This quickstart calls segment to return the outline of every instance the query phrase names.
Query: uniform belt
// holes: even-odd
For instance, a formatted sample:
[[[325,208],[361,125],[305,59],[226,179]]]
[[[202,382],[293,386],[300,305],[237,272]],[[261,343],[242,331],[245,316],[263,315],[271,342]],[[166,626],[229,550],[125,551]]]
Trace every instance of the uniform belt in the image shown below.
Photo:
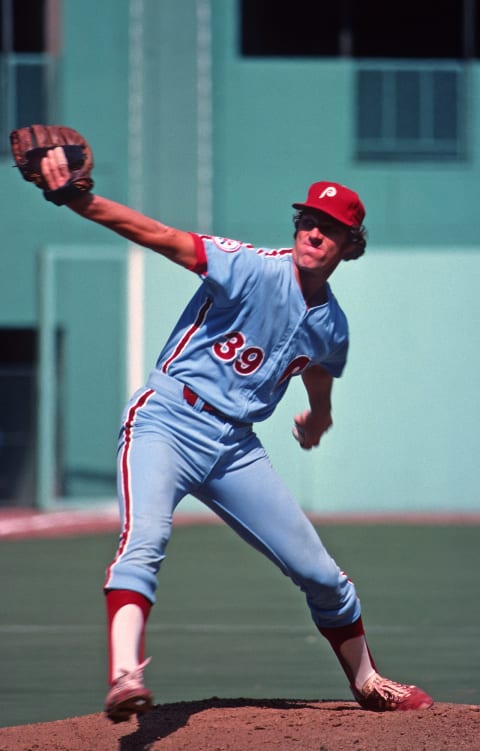
[[[190,406],[194,407],[199,400],[203,402],[201,409],[201,411],[205,411],[210,413],[222,420],[238,427],[245,427],[250,425],[250,423],[245,423],[239,422],[229,417],[217,409],[212,405],[202,400],[199,396],[186,385],[183,385],[183,396],[185,400]]]
[[[183,390],[183,395],[185,400],[189,405],[193,407],[201,398],[186,385],[184,385]],[[224,414],[208,403],[204,402],[201,411],[206,411],[224,419],[228,419]]]

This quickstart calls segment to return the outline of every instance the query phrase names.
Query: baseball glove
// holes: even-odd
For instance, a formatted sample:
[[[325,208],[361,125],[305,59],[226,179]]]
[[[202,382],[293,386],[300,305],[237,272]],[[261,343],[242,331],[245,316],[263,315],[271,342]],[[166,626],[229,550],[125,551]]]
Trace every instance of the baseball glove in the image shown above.
[[[34,182],[36,186],[43,190],[45,198],[59,206],[66,204],[90,191],[94,184],[90,176],[93,165],[93,155],[89,145],[83,137],[76,131],[68,127],[52,125],[41,125],[37,124],[15,130],[10,133],[11,150],[17,166],[25,180]],[[51,191],[45,181],[41,169],[41,161],[48,151],[59,146],[63,147],[71,175],[63,186]]]

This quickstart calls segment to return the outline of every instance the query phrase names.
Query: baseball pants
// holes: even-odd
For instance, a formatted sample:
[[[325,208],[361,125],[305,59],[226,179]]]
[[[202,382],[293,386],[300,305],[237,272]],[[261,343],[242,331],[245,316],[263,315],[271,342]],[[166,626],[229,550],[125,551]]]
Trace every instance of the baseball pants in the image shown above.
[[[353,584],[328,553],[314,528],[271,465],[269,458],[250,425],[234,423],[202,409],[201,399],[193,407],[184,399],[182,383],[155,371],[146,387],[136,392],[125,409],[118,443],[118,491],[122,528],[117,555],[107,570],[105,589],[123,589],[136,591],[154,603],[159,573],[171,533],[174,511],[183,497],[189,493],[199,499],[240,535],[244,540],[266,556],[304,592],[314,622],[320,629],[350,625],[360,617],[360,604]]]

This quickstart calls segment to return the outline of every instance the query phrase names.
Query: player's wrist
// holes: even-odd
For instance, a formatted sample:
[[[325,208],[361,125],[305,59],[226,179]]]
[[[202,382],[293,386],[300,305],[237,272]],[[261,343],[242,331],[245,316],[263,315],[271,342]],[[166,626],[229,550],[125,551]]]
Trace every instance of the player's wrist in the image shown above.
[[[43,194],[46,200],[53,203],[58,206],[71,205],[72,203],[80,201],[90,194],[90,192],[94,184],[92,179],[82,181],[82,184],[77,184],[75,181],[69,180],[66,184],[59,188],[51,190],[45,190]]]

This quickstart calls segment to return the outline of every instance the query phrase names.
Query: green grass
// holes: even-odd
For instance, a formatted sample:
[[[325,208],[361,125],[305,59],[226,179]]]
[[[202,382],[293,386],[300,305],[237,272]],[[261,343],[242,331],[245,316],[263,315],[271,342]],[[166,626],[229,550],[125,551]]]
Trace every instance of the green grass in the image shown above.
[[[158,703],[219,697],[352,699],[345,679],[327,644],[312,625],[301,593],[269,563],[223,526],[176,527],[161,576],[157,602],[150,619],[146,652],[154,658],[145,675]],[[480,602],[477,577],[480,563],[479,526],[327,525],[320,532],[331,553],[354,580],[360,593],[370,645],[381,671],[397,680],[418,683],[439,701],[480,704]],[[116,534],[87,537],[3,542],[0,548],[0,576],[3,594],[0,621],[0,726],[52,720],[101,711],[106,689],[106,646],[102,589],[104,570],[115,550]]]

